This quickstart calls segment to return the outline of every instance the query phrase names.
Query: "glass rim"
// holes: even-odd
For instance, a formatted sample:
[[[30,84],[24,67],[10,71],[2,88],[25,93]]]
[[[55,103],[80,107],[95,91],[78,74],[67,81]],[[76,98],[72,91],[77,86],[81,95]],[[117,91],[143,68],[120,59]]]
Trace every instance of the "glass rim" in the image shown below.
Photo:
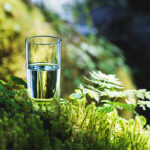
[[[54,45],[58,44],[62,42],[62,39],[56,36],[44,35],[35,35],[37,36],[33,36],[27,37],[25,39],[26,43],[29,43],[35,45]],[[31,42],[28,40],[36,38],[42,38],[40,37],[45,37],[55,39],[58,41],[56,42],[42,43]]]

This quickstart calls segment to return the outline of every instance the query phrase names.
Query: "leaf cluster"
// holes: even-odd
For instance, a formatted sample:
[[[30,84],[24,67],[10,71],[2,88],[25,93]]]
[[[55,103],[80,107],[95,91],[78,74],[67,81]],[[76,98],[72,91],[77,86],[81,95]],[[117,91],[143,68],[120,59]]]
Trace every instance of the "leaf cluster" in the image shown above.
[[[98,104],[97,105],[101,107],[100,109],[105,110],[106,108],[106,112],[110,112],[117,108],[118,109],[125,109],[132,112],[133,113],[137,114],[135,110],[136,107],[138,106],[143,108],[145,111],[146,107],[149,107],[150,109],[150,91],[146,91],[145,89],[135,90],[126,90],[124,89],[124,85],[120,82],[118,78],[115,77],[115,75],[107,75],[103,73],[100,71],[96,72],[94,71],[90,73],[90,79],[86,77],[85,78],[88,82],[88,84],[80,85],[80,89],[76,91],[77,92],[69,96],[74,99],[77,98],[87,97],[87,95],[91,98],[90,101],[94,101]],[[124,99],[124,100],[126,103],[119,102],[120,99]]]

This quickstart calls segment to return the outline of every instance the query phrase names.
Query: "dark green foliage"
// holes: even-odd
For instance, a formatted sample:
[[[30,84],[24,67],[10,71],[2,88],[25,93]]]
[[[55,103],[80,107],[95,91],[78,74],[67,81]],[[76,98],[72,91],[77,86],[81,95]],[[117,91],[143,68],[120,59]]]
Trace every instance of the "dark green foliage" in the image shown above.
[[[7,106],[9,105],[15,108],[20,108],[18,104],[16,102],[17,99],[15,98],[20,95],[19,94],[16,90],[13,90],[13,88],[11,84],[9,83],[4,82],[6,81],[1,80],[0,85],[0,106],[4,108],[3,109],[7,110]]]

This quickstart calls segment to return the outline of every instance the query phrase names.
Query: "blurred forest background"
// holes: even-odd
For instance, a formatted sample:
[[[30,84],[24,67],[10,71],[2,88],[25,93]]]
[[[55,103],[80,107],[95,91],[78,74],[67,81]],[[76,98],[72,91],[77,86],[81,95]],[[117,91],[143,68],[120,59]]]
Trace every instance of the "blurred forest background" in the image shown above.
[[[83,80],[83,75],[87,75],[89,71],[100,70],[106,73],[116,74],[126,86],[127,89],[142,88],[150,89],[150,71],[149,67],[150,61],[150,6],[150,0],[93,0],[37,0],[0,0],[0,79],[9,80],[11,75],[17,76],[26,79],[25,60],[25,38],[34,35],[52,35],[61,37],[63,41],[62,52],[62,97],[67,97]]]

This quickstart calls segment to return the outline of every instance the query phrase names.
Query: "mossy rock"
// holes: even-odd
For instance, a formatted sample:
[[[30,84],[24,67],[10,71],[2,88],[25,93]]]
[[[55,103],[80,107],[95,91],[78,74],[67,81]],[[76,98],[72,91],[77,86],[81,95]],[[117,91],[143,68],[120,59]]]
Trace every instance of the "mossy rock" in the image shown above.
[[[29,36],[36,35],[52,35],[59,36],[63,39],[62,46],[62,97],[68,97],[68,93],[74,92],[71,90],[79,85],[82,81],[81,73],[85,74],[89,71],[99,69],[107,73],[121,74],[117,71],[119,67],[120,73],[126,66],[123,59],[123,55],[121,54],[121,50],[108,42],[104,39],[100,39],[100,43],[95,41],[99,41],[99,38],[95,37],[95,39],[91,38],[87,38],[82,36],[75,31],[71,26],[65,23],[58,18],[56,18],[46,23],[46,18],[42,12],[41,9],[32,4],[29,7],[23,0],[2,0],[0,3],[0,24],[1,22],[0,31],[0,73],[1,71],[0,78],[6,80],[8,80],[12,74],[13,75],[21,77],[25,79],[26,75],[25,64],[25,38]],[[126,83],[133,85],[133,84],[130,78],[130,74],[123,71],[124,79]]]

